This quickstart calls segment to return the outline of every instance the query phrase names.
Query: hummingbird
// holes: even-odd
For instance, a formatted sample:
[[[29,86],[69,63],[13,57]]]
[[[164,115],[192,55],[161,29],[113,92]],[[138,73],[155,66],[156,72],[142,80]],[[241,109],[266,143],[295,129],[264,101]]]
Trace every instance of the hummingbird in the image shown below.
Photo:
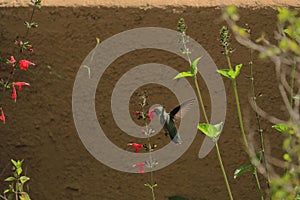
[[[164,130],[167,136],[168,133],[172,141],[176,144],[181,144],[182,142],[182,140],[177,129],[175,124],[174,119],[182,118],[185,114],[193,105],[195,101],[195,99],[193,98],[185,101],[181,104],[177,106],[169,113],[167,113],[164,106],[158,106],[153,109],[155,114],[157,115]]]

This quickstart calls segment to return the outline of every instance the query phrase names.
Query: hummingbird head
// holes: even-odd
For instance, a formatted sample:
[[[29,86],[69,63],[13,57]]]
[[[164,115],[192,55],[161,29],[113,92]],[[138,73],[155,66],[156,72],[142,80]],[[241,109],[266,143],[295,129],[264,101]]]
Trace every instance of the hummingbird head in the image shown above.
[[[162,110],[162,106],[158,106],[153,109],[154,112],[157,116],[161,114]]]

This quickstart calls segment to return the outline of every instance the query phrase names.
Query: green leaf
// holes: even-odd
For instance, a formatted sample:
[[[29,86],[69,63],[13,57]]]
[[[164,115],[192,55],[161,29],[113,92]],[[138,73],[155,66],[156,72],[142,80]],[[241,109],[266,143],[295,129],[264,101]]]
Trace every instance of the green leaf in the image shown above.
[[[9,200],[13,200],[13,194],[9,194],[7,198]]]
[[[288,162],[291,162],[292,160],[289,154],[288,155],[287,153],[283,155],[283,159]]]
[[[20,167],[16,169],[16,171],[18,175],[19,176],[20,176],[22,172],[22,168]]]
[[[28,28],[30,28],[30,23],[26,21],[25,20],[24,25]]]
[[[223,14],[223,18],[227,19],[229,18],[233,20],[234,21],[238,21],[239,19],[239,15],[238,15],[236,6],[232,5],[227,7],[226,6],[225,12]]]
[[[283,147],[282,145],[283,150],[286,150],[286,152],[289,147],[290,149],[291,141],[291,137],[289,137],[285,139],[283,143]]]
[[[198,124],[198,128],[197,126],[198,130],[199,130],[206,135],[211,138],[213,138],[215,130],[213,126],[209,124],[205,123],[201,123],[203,124]]]
[[[218,140],[223,128],[223,122],[218,123],[220,124],[213,125],[205,123],[200,124],[199,123],[197,127],[198,129],[199,130],[212,139],[215,144]]]
[[[5,189],[3,193],[4,194],[8,193],[9,192],[11,191],[9,189]]]
[[[233,80],[233,79],[237,79],[236,78],[239,74],[242,67],[242,64],[237,65],[235,66],[235,70],[231,69],[225,69],[217,70],[218,73],[224,76]]]
[[[96,37],[96,47],[99,43],[100,44],[101,41],[100,38]]]
[[[26,183],[29,179],[30,181],[30,178],[25,176],[21,176],[20,179],[21,183],[23,184]]]
[[[292,32],[292,30],[288,28],[287,28],[283,30],[284,32],[285,33],[289,36],[294,39]]]
[[[222,70],[217,70],[218,73],[228,78],[232,79],[232,77],[231,77],[233,73],[234,75],[234,71],[230,69],[220,69]]]
[[[287,133],[289,129],[288,125],[286,124],[275,124],[277,125],[273,125],[272,128],[274,128],[280,132],[283,133]]]
[[[277,8],[278,12],[279,12],[277,16],[280,24],[284,24],[286,22],[290,20],[295,19],[296,15],[297,15],[297,11],[295,10],[291,11],[286,8]]]
[[[246,172],[251,171],[253,169],[253,165],[251,164],[247,164],[249,165],[239,167],[239,168],[235,170],[234,175],[234,179],[238,178],[240,176]]]
[[[297,95],[293,97],[293,99],[300,100],[300,95]]]
[[[31,2],[32,2],[34,6],[41,6],[41,0],[31,0]]]
[[[23,188],[21,183],[19,183],[17,182],[15,186],[16,186],[16,191],[20,192],[21,190],[22,192],[22,188]]]
[[[35,22],[32,22],[30,23],[27,21],[24,22],[25,25],[28,29],[33,28],[37,28],[38,26],[39,25]]]
[[[17,168],[18,166],[17,161],[16,161],[12,159],[11,160],[12,164]]]
[[[246,30],[245,28],[242,28],[236,25],[233,25],[232,28],[233,32],[240,36],[247,38],[249,37],[249,35]]]
[[[197,57],[199,58],[196,58],[193,62],[191,66],[191,72],[195,77],[196,75],[198,70],[197,66],[199,61],[201,58],[202,57]]]
[[[3,181],[7,181],[8,182],[16,180],[16,178],[14,177],[9,177],[7,178]]]
[[[176,79],[186,77],[190,77],[194,75],[189,71],[187,72],[182,72],[178,74],[178,75],[173,78],[174,79]]]
[[[30,24],[30,28],[37,28],[38,27],[38,23],[34,22],[33,22],[31,23]]]
[[[21,192],[20,200],[30,200],[30,197],[29,197],[28,193],[25,192]]]
[[[235,72],[234,79],[238,76],[243,65],[241,64],[237,65],[235,67]]]
[[[256,153],[256,159],[260,162],[262,159],[262,152],[260,151]]]

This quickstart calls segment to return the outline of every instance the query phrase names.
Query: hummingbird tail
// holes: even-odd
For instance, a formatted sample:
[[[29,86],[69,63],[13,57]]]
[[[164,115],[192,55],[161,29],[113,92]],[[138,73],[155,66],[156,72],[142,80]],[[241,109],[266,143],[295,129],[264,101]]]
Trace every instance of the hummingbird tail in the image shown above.
[[[180,137],[178,133],[177,133],[173,139],[171,140],[176,144],[181,144],[182,143],[182,139]]]

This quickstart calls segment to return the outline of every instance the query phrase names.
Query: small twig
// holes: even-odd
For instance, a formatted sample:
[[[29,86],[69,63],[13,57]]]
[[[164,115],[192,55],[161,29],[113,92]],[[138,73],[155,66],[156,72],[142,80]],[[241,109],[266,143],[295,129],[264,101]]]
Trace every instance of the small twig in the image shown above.
[[[261,126],[261,123],[259,115],[257,111],[257,107],[255,89],[254,83],[253,66],[253,51],[250,47],[249,52],[250,61],[249,64],[250,72],[251,90],[254,107],[255,116],[256,118],[258,131],[260,138],[260,145],[262,156],[262,161],[264,165],[264,169],[266,174],[266,181],[268,189],[269,194],[270,192],[270,178],[268,169],[267,164],[265,153],[265,147],[263,134],[263,130]],[[249,32],[251,38],[251,31],[249,28]],[[255,159],[255,154],[254,157]]]
[[[285,123],[285,121],[277,118],[269,114],[262,109],[257,105],[256,106],[257,112],[259,115],[260,116],[265,119],[266,119],[273,124],[276,124]],[[251,98],[249,98],[249,102],[252,108],[255,109],[254,102],[253,104],[253,99]]]
[[[0,198],[2,198],[4,200],[8,200],[8,199],[1,195],[0,194]]]

